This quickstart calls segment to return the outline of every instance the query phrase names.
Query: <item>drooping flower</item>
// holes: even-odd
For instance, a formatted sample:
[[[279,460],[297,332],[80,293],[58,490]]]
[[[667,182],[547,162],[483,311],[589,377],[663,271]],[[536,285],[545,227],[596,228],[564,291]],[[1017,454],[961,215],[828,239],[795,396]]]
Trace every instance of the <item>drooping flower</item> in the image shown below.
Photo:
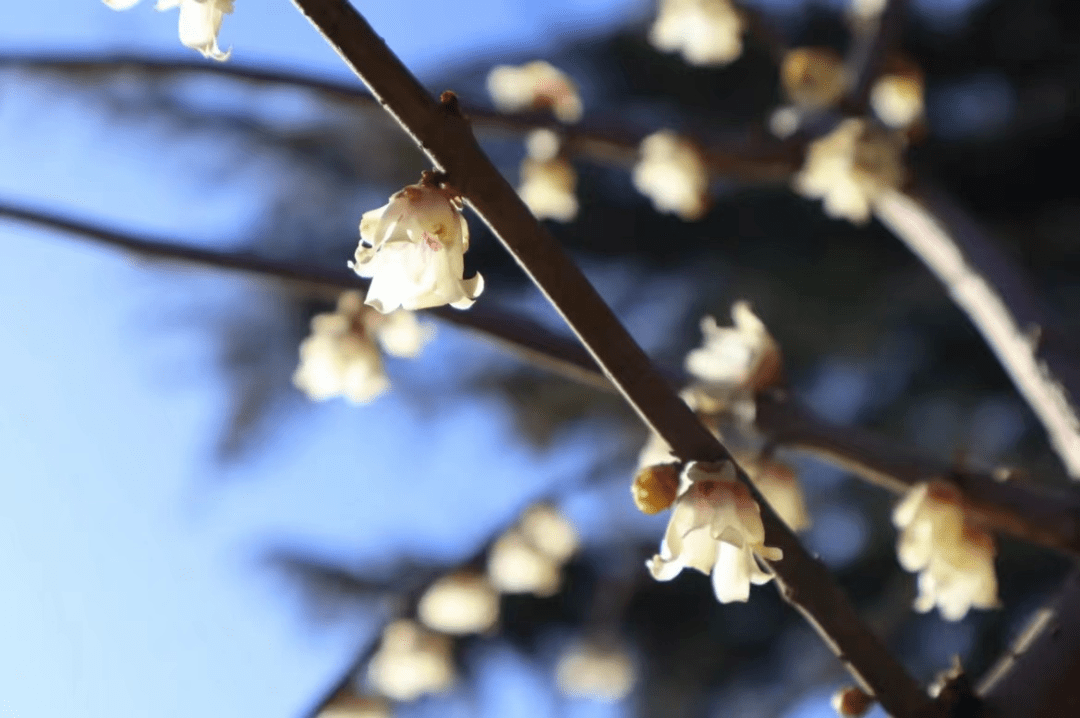
[[[460,571],[440,578],[427,589],[419,601],[417,612],[422,622],[430,628],[451,635],[464,635],[484,632],[491,628],[499,617],[499,594],[483,575]]]
[[[640,145],[641,158],[633,169],[632,180],[637,189],[651,199],[655,208],[661,212],[672,213],[687,221],[701,219],[708,208],[708,171],[699,148],[667,129],[647,136]]]
[[[660,550],[647,564],[656,580],[670,580],[688,566],[710,575],[715,595],[723,603],[748,600],[751,584],[764,584],[773,577],[759,565],[758,558],[773,561],[783,559],[781,549],[764,546],[765,534],[759,507],[747,487],[738,480],[733,462],[728,461],[718,462],[691,462],[685,470],[689,486],[676,500]]]
[[[388,204],[364,214],[359,226],[361,239],[350,267],[360,276],[372,279],[365,302],[382,313],[388,313],[400,307],[412,310],[448,305],[461,309],[470,307],[483,290],[483,277],[479,274],[464,280],[464,253],[469,247],[469,234],[460,199],[446,189],[419,184],[408,186],[391,196]]]
[[[893,522],[901,530],[897,547],[898,559],[904,569],[918,573],[919,594],[915,604],[916,611],[927,612],[937,606],[945,620],[961,620],[971,608],[991,609],[998,605],[996,576],[994,568],[995,545],[991,535],[975,526],[965,517],[962,496],[956,488],[944,482],[919,483],[912,487],[894,511]]]
[[[621,642],[605,637],[606,640],[590,639],[571,644],[560,657],[556,669],[556,683],[560,691],[567,696],[607,702],[614,702],[625,698],[632,690],[637,677],[633,659]]]
[[[454,681],[451,638],[429,631],[415,621],[400,619],[387,625],[384,629],[380,646],[368,664],[368,680],[376,691],[393,700],[408,702],[427,694],[444,692]]]
[[[311,321],[311,333],[300,345],[300,363],[293,376],[293,384],[316,402],[340,396],[355,404],[367,403],[388,389],[389,383],[384,371],[379,345],[390,355],[408,358],[416,356],[433,334],[433,329],[418,322],[413,313],[401,311],[385,316],[364,305],[360,292],[348,291],[341,294],[335,312],[315,315]]]
[[[578,122],[583,114],[582,104],[576,84],[564,73],[547,62],[538,60],[520,66],[500,65],[490,71],[487,78],[487,89],[497,108],[504,112],[517,112],[550,109],[558,121],[566,123]]]
[[[747,472],[753,484],[777,514],[792,531],[802,531],[810,526],[810,518],[806,507],[804,495],[795,470],[786,464],[772,459],[739,462]]]
[[[198,51],[205,57],[220,61],[227,60],[232,50],[222,52],[217,43],[217,38],[224,15],[233,13],[234,0],[158,0],[155,10],[162,11],[179,7],[179,36],[182,44]],[[104,4],[115,10],[126,10],[137,4],[140,0],[103,0]]]
[[[538,219],[551,219],[562,222],[570,222],[577,214],[579,206],[575,194],[577,175],[573,167],[567,159],[559,155],[560,141],[555,134],[547,130],[538,130],[531,133],[526,142],[528,156],[523,160],[520,171],[522,180],[517,193]]]
[[[745,28],[743,18],[729,0],[660,0],[658,15],[648,35],[651,44],[661,51],[670,52],[680,51],[687,63],[702,66],[716,66],[725,65],[737,59],[743,52],[742,34]]]
[[[781,355],[778,345],[745,301],[738,301],[732,307],[733,327],[720,327],[712,316],[702,319],[703,346],[688,353],[685,362],[686,371],[696,380],[683,392],[694,399],[693,405],[705,412],[729,411],[744,419],[752,419],[754,411],[753,394],[777,383],[781,380]]]
[[[859,225],[869,220],[873,204],[886,190],[899,188],[905,175],[902,157],[905,141],[899,133],[887,131],[863,119],[849,118],[839,123],[833,131],[810,144],[803,167],[794,179],[793,185],[796,192],[806,197],[823,199],[826,214],[837,219],[846,219]]]

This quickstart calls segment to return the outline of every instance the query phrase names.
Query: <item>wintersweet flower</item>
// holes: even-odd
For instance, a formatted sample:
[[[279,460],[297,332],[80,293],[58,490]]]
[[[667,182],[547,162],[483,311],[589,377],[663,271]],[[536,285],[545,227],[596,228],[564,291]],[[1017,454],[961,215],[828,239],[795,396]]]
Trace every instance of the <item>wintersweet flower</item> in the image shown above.
[[[901,530],[897,547],[899,562],[906,571],[919,572],[918,583],[919,594],[914,607],[918,612],[929,612],[936,604],[945,620],[961,620],[971,608],[993,608],[998,605],[996,576],[994,568],[995,546],[991,535],[971,524],[965,517],[962,496],[956,488],[944,482],[919,483],[912,487],[894,511],[893,522]]]
[[[924,81],[921,69],[913,62],[901,56],[894,56],[889,58],[881,76],[873,84],[869,98],[871,107],[883,124],[895,129],[906,129],[924,116]]]
[[[520,66],[500,65],[490,71],[487,78],[487,89],[497,108],[504,112],[516,112],[549,109],[560,122],[573,123],[581,119],[583,108],[576,84],[564,73],[547,62],[538,60]]]
[[[234,0],[158,0],[155,9],[161,11],[179,7],[179,36],[182,44],[198,51],[205,57],[224,62],[230,56],[231,50],[222,52],[217,43],[217,38],[224,15],[233,13]],[[115,10],[126,10],[137,4],[140,0],[103,0],[104,4]]]
[[[433,629],[451,635],[463,635],[486,632],[496,623],[499,613],[499,594],[483,575],[461,571],[440,578],[425,591],[418,604],[418,616],[424,624]]]
[[[696,380],[684,393],[694,398],[693,405],[705,412],[730,411],[743,419],[752,420],[754,411],[753,394],[781,381],[782,362],[779,348],[765,326],[753,312],[746,301],[738,301],[732,307],[733,327],[720,327],[712,316],[707,316],[702,320],[703,346],[688,353],[685,362],[686,371]]]
[[[446,305],[461,309],[469,308],[484,289],[483,277],[478,273],[469,279],[464,279],[464,253],[469,247],[469,234],[460,199],[448,190],[422,184],[408,186],[391,196],[389,204],[363,214],[359,227],[361,239],[350,267],[360,276],[371,278],[366,303],[384,314],[399,308],[414,310]]]
[[[650,135],[643,140],[640,147],[641,158],[633,170],[632,181],[637,189],[652,200],[654,206],[658,211],[675,214],[687,221],[700,219],[708,208],[708,171],[699,149],[692,143],[669,131],[665,130]]]
[[[557,157],[547,161],[525,158],[521,166],[521,183],[518,189],[520,197],[538,219],[550,219],[562,222],[568,222],[574,219],[577,214],[579,207],[575,193],[577,176],[571,164],[564,158]]]
[[[743,19],[729,0],[660,0],[658,15],[648,35],[650,43],[659,50],[667,52],[680,51],[687,63],[702,66],[714,66],[725,65],[740,57],[743,49],[742,36],[744,29]]]
[[[782,559],[782,551],[777,548],[764,546],[765,534],[759,507],[746,486],[739,481],[732,461],[716,462],[690,462],[685,473],[689,486],[675,501],[673,512],[658,554],[646,564],[656,580],[671,580],[688,566],[711,576],[714,593],[721,603],[749,600],[750,584],[765,584],[773,575],[759,565],[758,559],[773,561]]]
[[[899,188],[903,181],[905,173],[902,158],[905,141],[900,134],[885,130],[863,119],[849,118],[839,123],[832,132],[814,141],[808,149],[804,166],[793,181],[795,191],[806,197],[823,199],[826,214],[837,219],[846,219],[858,224],[867,223],[875,200],[887,190]]]
[[[579,545],[578,535],[574,527],[556,507],[548,503],[538,503],[528,508],[522,515],[518,524],[521,533],[531,544],[559,564],[566,563],[577,550]]]
[[[594,639],[573,643],[560,657],[556,669],[556,683],[560,691],[567,696],[609,702],[619,701],[628,695],[636,682],[636,672],[633,660],[626,648],[619,641]]]
[[[454,681],[451,638],[429,631],[414,621],[402,619],[389,624],[384,628],[381,645],[368,664],[368,680],[376,691],[393,700],[408,702],[427,694],[444,692]]]
[[[809,527],[811,523],[802,489],[796,471],[786,464],[770,459],[765,460],[741,462],[755,487],[777,514],[792,531],[801,531]]]
[[[384,372],[380,348],[393,356],[409,358],[416,356],[433,335],[433,329],[418,322],[412,313],[401,311],[385,316],[364,305],[360,292],[348,291],[340,295],[336,311],[315,315],[311,321],[311,333],[300,345],[300,363],[293,376],[293,384],[316,402],[340,396],[355,404],[367,403],[388,389],[390,384]]]
[[[559,563],[533,545],[517,529],[512,529],[501,536],[492,546],[488,554],[487,572],[492,584],[500,591],[506,593],[530,593],[542,597],[552,596],[558,592],[561,580]]]
[[[788,99],[798,107],[815,109],[827,107],[837,102],[847,90],[847,80],[842,58],[835,50],[825,47],[799,47],[787,52],[783,59],[780,72],[781,84]]]

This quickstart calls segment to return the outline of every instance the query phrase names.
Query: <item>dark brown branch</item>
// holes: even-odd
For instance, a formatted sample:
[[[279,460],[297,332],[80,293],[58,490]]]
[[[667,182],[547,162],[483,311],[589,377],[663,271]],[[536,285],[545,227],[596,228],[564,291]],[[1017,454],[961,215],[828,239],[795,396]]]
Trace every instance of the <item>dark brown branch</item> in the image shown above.
[[[78,56],[42,54],[0,54],[0,67],[61,73],[74,77],[92,77],[103,74],[113,75],[126,71],[136,71],[152,77],[164,77],[188,75],[219,77],[260,85],[283,85],[311,91],[333,100],[370,108],[376,102],[370,93],[352,83],[340,82],[289,70],[178,59],[164,59],[135,55]],[[638,147],[643,137],[642,133],[628,128],[618,128],[618,122],[593,122],[581,127],[568,127],[536,114],[508,115],[468,105],[464,110],[475,127],[491,133],[507,133],[517,136],[539,129],[551,129],[564,138],[563,149],[567,154],[608,166],[631,168],[638,159]],[[784,183],[802,162],[802,146],[794,142],[779,142],[769,140],[750,146],[745,140],[706,147],[704,158],[711,175],[753,183]]]
[[[725,460],[731,456],[683,402],[554,239],[544,229],[479,148],[466,119],[452,110],[452,103],[437,104],[352,6],[341,0],[293,0],[367,86],[467,200],[558,311],[614,385],[648,425],[669,442],[677,456],[684,460]],[[888,711],[898,718],[928,714],[933,705],[918,684],[862,622],[823,564],[809,554],[766,502],[760,500],[768,543],[783,550],[784,558],[771,564],[783,595],[805,616],[861,683],[869,687]],[[751,485],[742,469],[739,478]]]
[[[988,475],[954,470],[943,464],[898,449],[894,441],[857,428],[834,425],[810,413],[782,395],[765,394],[758,397],[756,426],[772,443],[807,452],[894,493],[902,493],[916,483],[934,478],[949,478],[960,487],[974,518],[988,528],[1080,557],[1080,501],[1071,495],[1041,491],[1029,486],[1001,482]],[[69,217],[0,203],[0,216],[68,233],[144,257],[285,280],[328,300],[344,289],[365,289],[367,282],[348,271],[290,264],[263,259],[251,254],[195,249],[164,240],[149,240]],[[528,362],[581,383],[607,390],[614,390],[581,345],[522,316],[491,309],[480,303],[465,313],[443,307],[426,312],[498,344]]]

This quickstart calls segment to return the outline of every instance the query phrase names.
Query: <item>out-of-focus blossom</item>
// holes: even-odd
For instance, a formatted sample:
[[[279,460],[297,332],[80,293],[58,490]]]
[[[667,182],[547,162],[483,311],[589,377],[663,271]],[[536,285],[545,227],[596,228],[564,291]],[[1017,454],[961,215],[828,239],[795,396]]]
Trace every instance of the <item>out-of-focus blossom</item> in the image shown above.
[[[892,56],[888,60],[882,73],[876,80],[872,86],[869,99],[872,110],[882,123],[894,129],[906,129],[922,118],[924,113],[924,80],[921,70],[915,63],[900,56]]]
[[[384,629],[379,649],[370,660],[368,668],[368,680],[376,691],[393,700],[408,702],[427,694],[443,692],[451,686],[454,680],[451,639],[428,630],[415,621],[401,619],[388,624]]]
[[[762,322],[755,316],[747,302],[735,302],[732,309],[733,327],[719,327],[713,317],[706,316],[701,323],[704,341],[701,347],[690,352],[686,357],[685,369],[696,380],[683,393],[694,398],[694,405],[704,412],[730,411],[745,420],[752,420],[754,411],[753,394],[781,381],[782,360],[779,348]]]
[[[849,16],[856,20],[865,21],[876,19],[886,7],[887,0],[850,0],[849,11],[848,9]]]
[[[370,696],[361,696],[351,693],[344,693],[336,696],[319,712],[316,718],[389,718],[393,715],[386,701],[382,698]]]
[[[575,193],[577,176],[570,162],[559,154],[561,141],[555,133],[545,128],[529,133],[525,143],[528,155],[523,161],[521,167],[521,183],[517,191],[524,202],[538,219],[550,219],[569,223],[577,214],[579,206]]]
[[[367,403],[389,388],[377,342],[389,354],[409,358],[416,356],[434,333],[430,326],[420,324],[412,313],[403,311],[384,316],[363,304],[360,292],[348,291],[340,295],[336,312],[315,315],[311,321],[311,334],[299,345],[300,363],[293,376],[293,384],[313,400],[320,401],[340,396],[356,404]]]
[[[545,61],[537,60],[520,66],[500,65],[490,71],[487,78],[487,89],[497,108],[504,112],[517,112],[550,109],[558,120],[565,123],[572,123],[581,119],[583,108],[576,84],[564,73]]]
[[[560,691],[567,696],[609,702],[619,701],[628,695],[636,682],[636,671],[632,657],[623,645],[614,641],[588,640],[572,644],[559,659],[556,670],[556,682]]]
[[[994,568],[995,545],[990,534],[974,526],[965,518],[962,495],[954,486],[943,482],[917,483],[894,510],[893,522],[901,530],[897,548],[899,562],[905,570],[918,573],[919,594],[914,607],[920,612],[927,612],[936,605],[946,620],[960,620],[973,608],[991,609],[998,605],[996,576]]]
[[[636,188],[650,199],[657,211],[675,214],[687,221],[700,219],[708,209],[708,171],[699,149],[692,143],[667,129],[650,135],[643,140],[640,147],[641,156],[632,173],[632,180]]]
[[[768,503],[791,530],[801,531],[809,527],[811,523],[802,489],[796,471],[786,464],[769,459],[758,461],[749,461],[741,462],[754,485]]]
[[[488,553],[487,573],[494,587],[505,593],[530,593],[542,597],[551,596],[558,592],[561,580],[559,563],[534,546],[517,529],[511,529],[495,541]]]
[[[905,142],[901,134],[884,130],[863,119],[850,118],[843,121],[829,134],[814,141],[809,147],[804,165],[794,180],[794,189],[803,196],[823,199],[825,212],[832,217],[861,224],[869,220],[874,201],[887,190],[899,188],[905,175],[902,157]]]
[[[660,0],[657,17],[649,32],[648,39],[653,46],[664,52],[680,52],[687,63],[703,66],[719,66],[734,62],[743,52],[742,35],[745,29],[743,18],[729,0]]]
[[[875,704],[875,698],[853,685],[835,692],[830,701],[839,718],[862,718]]]
[[[222,52],[217,43],[217,38],[224,15],[233,13],[234,0],[157,0],[156,9],[161,11],[179,7],[179,37],[182,44],[198,51],[205,57],[220,61],[227,60],[232,50]],[[126,10],[137,4],[140,0],[103,0],[104,4],[115,10]]]
[[[432,629],[451,635],[463,635],[486,632],[497,622],[499,611],[499,595],[485,576],[466,572],[457,572],[438,579],[425,592],[418,603],[418,616],[423,623]]]
[[[523,513],[518,525],[523,536],[535,547],[555,561],[561,564],[566,562],[577,551],[579,543],[577,533],[573,526],[556,507],[548,503],[539,503],[530,507]]]
[[[483,290],[483,277],[479,274],[464,280],[464,253],[469,247],[469,234],[460,199],[447,190],[422,184],[408,186],[391,196],[388,204],[364,214],[359,225],[361,239],[350,266],[359,276],[372,278],[365,302],[382,313],[388,313],[400,307],[412,310],[447,305],[462,309],[470,307]]]
[[[835,104],[847,90],[847,81],[842,57],[835,50],[825,47],[799,47],[787,52],[782,62],[780,73],[782,87],[788,99],[797,106],[808,108],[822,108]]]
[[[773,577],[758,565],[758,558],[774,561],[782,559],[781,549],[764,546],[765,536],[759,508],[748,488],[739,481],[732,462],[692,462],[685,468],[689,486],[677,499],[658,555],[654,556],[647,565],[656,580],[670,580],[688,566],[710,575],[715,595],[723,603],[748,600],[751,584],[764,584]]]

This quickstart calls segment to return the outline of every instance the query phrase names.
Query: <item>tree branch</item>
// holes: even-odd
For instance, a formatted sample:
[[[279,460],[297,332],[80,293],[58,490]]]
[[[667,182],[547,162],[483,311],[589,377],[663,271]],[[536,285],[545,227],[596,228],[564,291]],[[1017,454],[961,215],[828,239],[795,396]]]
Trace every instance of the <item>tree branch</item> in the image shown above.
[[[729,460],[730,453],[709,432],[656,369],[573,262],[536,219],[479,148],[466,119],[456,111],[456,99],[437,104],[353,7],[342,0],[293,0],[301,10],[397,120],[486,223],[566,321],[607,376],[644,421],[669,442],[677,456],[685,460]],[[797,607],[854,674],[895,717],[904,718],[928,713],[933,704],[918,684],[859,619],[853,607],[833,581],[823,563],[808,554],[767,503],[760,500],[768,542],[784,551],[784,558],[771,564],[784,597]],[[742,469],[739,478],[751,485]]]
[[[782,395],[767,393],[757,397],[756,426],[772,443],[813,454],[827,462],[840,467],[879,487],[900,494],[923,480],[949,478],[961,489],[973,519],[987,528],[1080,557],[1080,501],[1075,496],[997,480],[988,475],[955,470],[943,464],[897,449],[894,441],[857,428],[831,424]],[[0,216],[57,230],[142,256],[286,281],[329,301],[346,289],[365,289],[368,283],[351,272],[265,260],[251,254],[197,249],[163,240],[149,240],[77,219],[0,202]],[[588,386],[610,391],[614,389],[581,345],[522,316],[493,309],[481,303],[464,312],[443,307],[423,311],[499,345],[525,361]],[[675,373],[670,374],[672,381],[679,381]]]
[[[1080,395],[1080,375],[1077,370],[1077,349],[1061,334],[1055,332],[1024,276],[965,215],[941,195],[923,190],[919,195],[889,192],[875,204],[875,215],[936,274],[954,301],[968,315],[1045,428],[1053,447],[1073,479],[1080,479],[1080,422],[1074,402]]]
[[[864,27],[858,28],[852,43],[852,47],[848,60],[848,73],[851,79],[851,88],[846,99],[847,107],[857,115],[865,114],[872,85],[879,75],[886,58],[901,30],[906,14],[907,0],[887,0],[884,10]]]
[[[80,77],[135,71],[153,77],[164,77],[190,75],[215,76],[258,85],[282,85],[311,91],[332,99],[362,107],[374,107],[375,97],[354,84],[336,81],[290,70],[248,66],[232,63],[209,63],[186,59],[163,59],[138,55],[79,56],[46,54],[0,54],[0,68],[55,72]],[[563,138],[562,150],[568,154],[607,166],[629,169],[637,162],[643,133],[619,125],[618,118],[571,127],[553,121],[539,114],[507,115],[480,107],[466,106],[465,111],[473,125],[488,132],[522,135],[538,129],[551,129]],[[708,145],[702,156],[712,176],[732,178],[749,183],[775,184],[785,182],[802,162],[802,148],[799,143],[764,140],[748,147],[745,141]]]

